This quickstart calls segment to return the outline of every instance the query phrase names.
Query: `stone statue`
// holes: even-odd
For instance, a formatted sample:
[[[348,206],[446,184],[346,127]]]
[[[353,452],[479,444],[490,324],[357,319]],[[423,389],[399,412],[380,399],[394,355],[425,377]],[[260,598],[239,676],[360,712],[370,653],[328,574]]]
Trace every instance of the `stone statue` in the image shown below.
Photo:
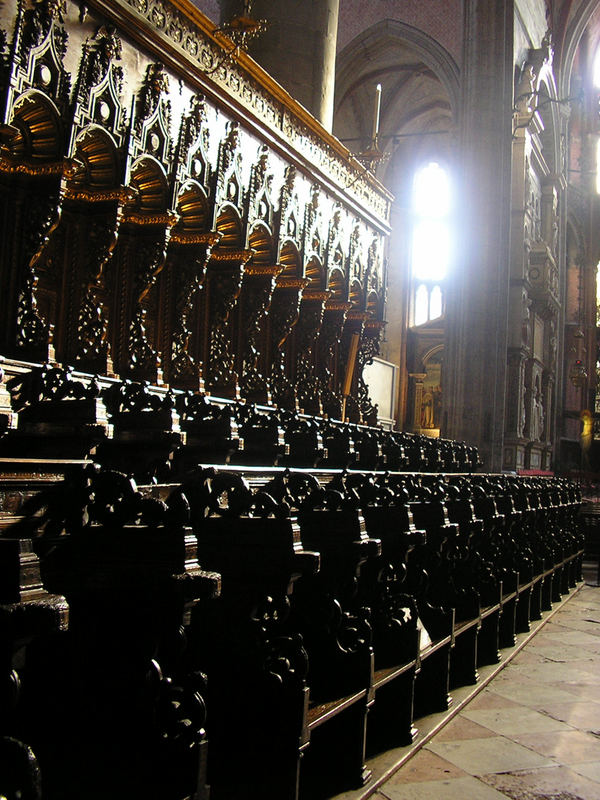
[[[524,114],[534,112],[535,86],[536,74],[532,64],[525,62],[522,69],[516,91],[515,107],[518,112]]]

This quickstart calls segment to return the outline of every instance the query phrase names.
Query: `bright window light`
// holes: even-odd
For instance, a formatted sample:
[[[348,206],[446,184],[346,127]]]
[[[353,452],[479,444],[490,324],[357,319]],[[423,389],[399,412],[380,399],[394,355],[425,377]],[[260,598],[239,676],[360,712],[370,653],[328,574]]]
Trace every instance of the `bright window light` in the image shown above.
[[[600,138],[597,139],[596,146],[596,192],[600,195]]]
[[[441,288],[435,285],[431,291],[429,313],[431,319],[435,319],[441,317],[443,312],[443,300]]]
[[[414,325],[421,325],[428,321],[429,315],[429,295],[427,287],[422,284],[416,290],[415,298],[414,321]]]
[[[446,276],[448,267],[449,249],[449,233],[447,223],[441,220],[424,219],[419,221],[415,226],[413,234],[413,274],[417,280],[442,281]]]
[[[451,238],[449,215],[451,208],[451,195],[449,178],[446,170],[438,163],[432,161],[416,172],[413,187],[412,271],[412,276],[415,281],[413,299],[413,324],[417,326],[442,317],[444,310],[444,296],[442,283],[448,274],[450,262]]]
[[[446,172],[437,162],[431,162],[425,167],[418,171],[415,177],[413,201],[415,213],[420,216],[437,217],[443,217],[447,215],[450,209],[450,190],[448,177]]]

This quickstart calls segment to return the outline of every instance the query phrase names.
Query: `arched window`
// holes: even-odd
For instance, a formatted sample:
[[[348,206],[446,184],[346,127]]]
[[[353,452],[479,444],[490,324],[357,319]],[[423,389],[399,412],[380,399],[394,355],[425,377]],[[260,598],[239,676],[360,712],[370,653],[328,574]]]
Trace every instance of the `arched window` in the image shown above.
[[[450,258],[450,229],[449,218],[451,207],[450,184],[447,172],[439,163],[432,161],[417,171],[413,184],[412,205],[413,226],[412,233],[412,254],[411,269],[413,285],[413,298],[412,319],[413,325],[418,326],[443,316],[444,310],[444,298],[443,285],[448,271]]]

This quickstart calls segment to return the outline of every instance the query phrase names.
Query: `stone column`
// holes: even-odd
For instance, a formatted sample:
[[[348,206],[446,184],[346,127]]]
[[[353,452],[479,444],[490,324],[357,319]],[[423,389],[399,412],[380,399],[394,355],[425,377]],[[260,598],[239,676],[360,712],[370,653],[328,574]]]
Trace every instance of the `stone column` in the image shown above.
[[[266,19],[269,23],[268,29],[250,45],[250,53],[264,69],[330,131],[332,127],[335,80],[335,65],[338,19],[339,0],[254,0],[252,7],[252,16],[257,19]],[[241,0],[221,0],[222,21],[239,13],[243,5]]]
[[[462,179],[460,185],[456,262],[453,281],[448,287],[444,406],[448,422],[442,435],[477,445],[486,470],[500,470],[502,463],[507,347],[507,323],[509,284],[509,253],[513,79],[513,42],[514,0],[465,0],[462,90],[460,124],[461,165],[457,173]]]

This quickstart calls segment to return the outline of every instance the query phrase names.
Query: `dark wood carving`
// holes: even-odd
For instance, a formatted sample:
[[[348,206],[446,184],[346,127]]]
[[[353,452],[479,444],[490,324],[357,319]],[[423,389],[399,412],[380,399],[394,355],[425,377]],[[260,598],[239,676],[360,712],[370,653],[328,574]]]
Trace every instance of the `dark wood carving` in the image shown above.
[[[232,327],[232,313],[239,297],[245,266],[252,256],[252,251],[246,248],[242,229],[243,205],[243,183],[241,175],[241,153],[239,147],[239,124],[233,121],[228,127],[226,136],[220,143],[216,175],[214,227],[222,236],[218,247],[214,249],[207,266],[206,282],[202,292],[199,326],[199,342],[205,365],[205,381],[209,393],[224,397],[239,398],[238,376],[235,367],[235,351]]]
[[[238,366],[242,396],[253,402],[271,403],[271,396],[267,373],[267,340],[265,323],[277,277],[282,271],[283,267],[276,263],[275,246],[273,235],[274,216],[271,195],[272,174],[270,170],[268,149],[264,146],[259,149],[259,157],[251,172],[248,200],[248,246],[253,251],[252,260],[246,267],[238,304],[236,348],[238,355]]]
[[[250,263],[245,270],[240,299],[240,319],[238,339],[241,364],[240,373],[240,384],[242,396],[251,402],[270,404],[272,400],[270,387],[266,374],[266,340],[264,328],[265,319],[270,307],[277,277],[282,270],[278,264],[260,264]]]
[[[373,358],[379,354],[380,338],[384,323],[367,318],[364,325],[358,351],[356,368],[357,378],[357,399],[362,421],[368,425],[377,425],[377,405],[373,404],[369,396],[369,391],[363,376],[364,367],[373,362]]]
[[[210,230],[210,202],[209,198],[210,166],[208,158],[209,134],[204,96],[193,95],[189,111],[182,123],[174,164],[176,193],[176,209],[179,219],[170,237],[166,266],[160,278],[159,295],[161,326],[161,346],[164,374],[166,382],[179,388],[204,391],[204,384],[201,359],[193,353],[192,340],[195,325],[194,314],[199,312],[198,305],[199,292],[205,277],[206,269],[212,250],[219,242],[222,234]]]
[[[6,237],[0,253],[4,299],[0,310],[8,312],[4,326],[5,351],[32,360],[45,360],[53,353],[49,348],[52,336],[51,326],[57,291],[55,275],[37,262],[46,236],[57,220],[60,179],[63,170],[61,160],[65,150],[65,124],[70,88],[70,77],[63,65],[68,39],[64,24],[66,8],[63,3],[40,1],[26,9],[24,4],[19,6],[9,58],[6,92],[3,98],[3,117],[9,122],[0,130],[4,146],[0,155],[0,175],[4,229],[14,231],[13,237]]]
[[[239,398],[238,376],[235,367],[235,357],[232,346],[232,334],[230,322],[231,313],[237,301],[241,288],[245,264],[251,259],[252,251],[244,249],[238,250],[219,246],[212,254],[208,264],[205,294],[205,318],[206,354],[205,361],[207,365],[205,377],[208,392],[217,396]]]
[[[222,595],[197,622],[203,633],[202,663],[209,675],[209,710],[215,714],[211,737],[211,765],[217,786],[215,796],[223,798],[295,798],[298,794],[300,758],[308,743],[306,720],[308,689],[306,684],[307,658],[300,636],[288,629],[289,595],[301,575],[310,574],[319,568],[318,554],[303,550],[296,520],[290,516],[289,507],[262,491],[253,492],[242,475],[216,473],[211,470],[202,474],[185,489],[192,506],[192,517],[198,540],[198,554],[203,563],[221,572],[223,584]],[[251,740],[240,742],[237,732],[246,719],[256,720]],[[264,762],[260,756],[266,747],[275,762]],[[259,543],[258,548],[247,549],[248,539]],[[233,753],[239,769],[230,770]],[[254,774],[253,786],[248,786],[248,774]]]
[[[286,343],[291,332],[298,319],[302,292],[308,283],[308,279],[300,278],[286,277],[282,275],[277,279],[270,315],[270,383],[274,403],[279,407],[294,411],[298,409],[295,387],[289,375],[286,356],[287,352]]]
[[[317,377],[319,382],[322,407],[324,412],[332,419],[341,419],[343,402],[338,377],[336,373],[336,362],[335,355],[341,339],[345,318],[351,307],[351,303],[330,299],[326,301],[323,314],[323,319],[316,344],[317,356]]]
[[[131,161],[128,166],[130,177],[128,187],[130,196],[123,210],[119,239],[114,256],[115,261],[110,288],[113,304],[109,332],[115,369],[119,375],[160,383],[162,378],[159,349],[160,343],[158,298],[153,290],[157,276],[164,266],[171,229],[178,218],[168,207],[171,198],[167,176],[173,155],[170,134],[170,109],[168,81],[162,65],[156,62],[147,67],[144,82],[138,96],[128,144]]]
[[[295,166],[291,165],[286,168],[284,182],[281,190],[279,208],[277,216],[277,232],[280,243],[292,241],[300,251],[302,245],[303,229],[302,227],[303,219],[296,185],[297,181],[297,172]]]
[[[298,405],[305,413],[322,415],[323,411],[320,386],[315,368],[316,350],[315,343],[321,326],[325,304],[329,296],[330,292],[312,289],[308,287],[303,290],[299,313],[299,317],[294,329],[294,341],[295,359],[294,380]]]
[[[362,419],[360,406],[357,397],[358,375],[357,359],[353,364],[351,358],[353,336],[361,337],[365,321],[371,316],[366,312],[360,311],[353,308],[347,312],[342,333],[339,351],[338,392],[344,396],[345,418],[354,423],[360,423]],[[350,391],[344,395],[343,386],[347,376],[348,377]]]

